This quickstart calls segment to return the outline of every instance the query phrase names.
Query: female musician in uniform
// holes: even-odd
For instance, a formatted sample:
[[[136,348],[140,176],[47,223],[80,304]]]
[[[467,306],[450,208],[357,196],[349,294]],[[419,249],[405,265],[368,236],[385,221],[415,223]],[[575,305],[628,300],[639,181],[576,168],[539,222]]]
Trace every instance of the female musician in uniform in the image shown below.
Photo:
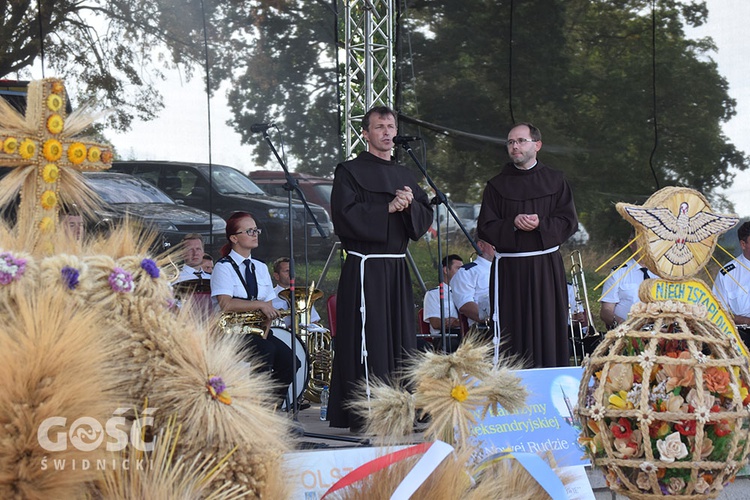
[[[265,262],[250,258],[252,250],[258,246],[258,237],[261,232],[251,214],[244,212],[236,212],[228,218],[226,228],[227,242],[221,250],[222,258],[215,264],[211,279],[211,293],[217,300],[222,313],[259,311],[263,313],[267,322],[279,317],[279,313],[273,306],[271,302],[276,296],[269,272]],[[243,346],[248,352],[249,363],[261,362],[278,384],[276,390],[280,404],[284,400],[294,375],[291,349],[284,343],[273,336],[273,332],[269,330],[267,338],[254,334],[245,335]]]

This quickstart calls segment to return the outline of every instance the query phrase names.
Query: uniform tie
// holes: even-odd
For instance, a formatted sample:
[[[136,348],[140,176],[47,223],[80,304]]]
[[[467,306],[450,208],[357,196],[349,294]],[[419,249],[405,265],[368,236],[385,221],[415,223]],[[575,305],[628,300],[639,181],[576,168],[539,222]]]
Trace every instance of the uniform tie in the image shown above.
[[[248,291],[248,299],[253,300],[257,299],[258,291],[258,287],[256,278],[254,272],[254,266],[250,259],[246,259],[242,262],[245,266],[245,272],[244,270],[245,280]]]
[[[640,269],[643,274],[643,280],[645,280],[650,279],[650,278],[647,267],[641,267]]]

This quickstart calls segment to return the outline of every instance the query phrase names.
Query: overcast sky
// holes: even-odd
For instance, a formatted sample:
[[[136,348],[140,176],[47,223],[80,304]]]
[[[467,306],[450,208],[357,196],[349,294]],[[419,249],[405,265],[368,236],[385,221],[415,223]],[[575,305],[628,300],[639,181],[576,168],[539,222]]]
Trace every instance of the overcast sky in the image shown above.
[[[126,134],[111,135],[111,140],[124,158],[179,160],[205,162],[209,161],[207,110],[206,98],[199,78],[186,84],[175,72],[164,93],[166,107],[159,119],[149,122],[134,121],[132,131]],[[718,63],[720,73],[728,79],[730,95],[737,100],[737,116],[724,126],[725,135],[740,149],[750,154],[750,45],[746,41],[747,21],[750,17],[750,0],[708,0],[709,12],[708,24],[687,33],[691,38],[711,36],[718,47],[718,52],[710,56]],[[258,168],[249,147],[240,145],[240,135],[224,123],[231,117],[222,91],[211,101],[211,160],[215,163],[232,165],[246,172]],[[741,216],[750,215],[750,171],[738,173],[735,183],[724,190]],[[293,171],[296,165],[290,162]]]
[[[724,126],[724,131],[728,138],[741,150],[750,156],[750,46],[747,42],[747,23],[750,18],[750,0],[708,0],[709,16],[707,24],[688,33],[690,37],[711,36],[718,47],[718,52],[711,57],[718,63],[720,73],[729,81],[729,93],[737,102],[736,110],[738,114]],[[750,216],[750,171],[738,173],[733,185],[725,189],[729,199],[733,202],[739,215]]]

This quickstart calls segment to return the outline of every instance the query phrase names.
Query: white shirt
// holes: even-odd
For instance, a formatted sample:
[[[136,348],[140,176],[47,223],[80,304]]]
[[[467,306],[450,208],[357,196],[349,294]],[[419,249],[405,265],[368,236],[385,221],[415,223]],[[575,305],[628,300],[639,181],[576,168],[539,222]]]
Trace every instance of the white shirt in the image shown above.
[[[570,327],[570,320],[571,316],[583,311],[578,309],[578,305],[576,301],[575,291],[575,287],[571,283],[567,283],[568,299],[569,311],[568,320],[568,324]]]
[[[630,259],[624,266],[617,271],[605,281],[600,302],[615,303],[614,313],[616,317],[627,319],[630,310],[634,304],[640,302],[638,295],[640,284],[645,280],[642,269],[641,271],[642,266],[633,259]],[[646,272],[649,278],[658,278],[654,274],[647,270]],[[619,278],[624,275],[622,279]]]
[[[177,279],[174,283],[179,283],[184,281],[193,280],[197,280],[199,277],[197,273],[200,273],[200,279],[207,280],[211,280],[211,274],[205,273],[202,269],[198,268],[193,268],[187,265],[184,265]]]
[[[439,288],[428,290],[424,296],[423,309],[423,321],[429,324],[429,318],[440,318],[440,305]],[[444,284],[444,293],[443,302],[444,314],[446,321],[450,318],[459,318],[458,310],[453,300],[451,289],[450,285]],[[430,333],[433,335],[438,335],[442,332],[437,328],[433,328],[430,324]]]
[[[478,305],[480,318],[488,318],[490,314],[489,285],[490,279],[490,271],[492,263],[483,257],[478,257],[475,261],[468,263],[461,267],[451,279],[452,296],[456,307],[459,311],[462,306],[469,302],[473,302]],[[468,322],[470,325],[475,322],[469,318]]]
[[[237,298],[248,298],[246,289],[235,270],[230,262],[221,259],[215,264],[211,279],[211,294],[213,298],[219,295],[226,295]],[[261,261],[251,258],[253,265],[254,263],[256,279],[258,286],[258,295],[257,299],[260,301],[272,301],[276,296],[269,271],[265,263]],[[232,249],[228,257],[237,263],[240,272],[244,276],[245,269],[244,258]]]
[[[274,292],[277,296],[272,300],[272,304],[275,309],[286,310],[290,309],[290,304],[284,299],[279,296],[280,291],[287,290],[279,285],[274,286]],[[313,304],[310,314],[310,323],[314,323],[319,322],[321,319]],[[287,316],[283,318],[284,323],[287,328],[291,327],[291,316]],[[297,297],[297,292],[295,292],[295,297]]]
[[[712,292],[722,305],[734,315],[745,316],[750,316],[750,271],[746,268],[750,268],[750,260],[741,255],[723,267],[717,275]]]

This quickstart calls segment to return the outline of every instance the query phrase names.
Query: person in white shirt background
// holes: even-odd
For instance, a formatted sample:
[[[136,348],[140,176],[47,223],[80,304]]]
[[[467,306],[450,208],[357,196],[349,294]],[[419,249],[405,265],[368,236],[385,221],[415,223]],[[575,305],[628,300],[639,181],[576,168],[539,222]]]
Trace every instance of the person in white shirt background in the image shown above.
[[[460,313],[467,317],[469,326],[476,324],[486,327],[490,317],[490,296],[489,292],[490,276],[490,271],[495,252],[494,246],[484,240],[478,240],[477,245],[482,253],[475,261],[466,264],[457,271],[451,281],[452,296]]]
[[[202,261],[201,268],[203,272],[210,275],[213,271],[214,263],[212,256],[208,253],[204,253]]]
[[[287,257],[279,257],[273,264],[273,278],[276,284],[274,291],[276,295],[272,302],[276,309],[285,310],[290,309],[289,303],[284,299],[279,296],[280,292],[290,287],[290,259]],[[321,318],[319,314],[313,305],[310,312],[309,319],[309,323],[319,323]],[[283,318],[286,327],[290,329],[291,323],[291,317],[287,316]],[[301,332],[295,332],[299,334]]]
[[[715,279],[713,290],[714,295],[731,315],[737,327],[741,338],[746,345],[750,342],[750,222],[745,222],[739,228],[737,232],[742,253],[729,263],[722,267]]]
[[[451,254],[443,258],[442,263],[444,283],[443,289],[444,293],[443,302],[443,308],[445,323],[445,329],[447,333],[457,335],[450,340],[458,340],[460,325],[459,313],[452,296],[450,284],[452,278],[463,265],[463,260],[458,254]],[[436,341],[440,338],[441,332],[440,297],[440,293],[439,286],[426,292],[423,303],[423,322],[430,324],[430,333]],[[452,345],[458,342],[451,342],[451,347],[450,351],[453,351]]]
[[[202,235],[195,233],[189,233],[183,239],[184,264],[175,283],[179,283],[184,281],[201,279],[210,280],[211,275],[205,272],[202,268],[204,252],[204,244]]]
[[[639,287],[644,280],[658,277],[631,257],[621,268],[613,273],[605,282],[603,286],[603,294],[600,300],[601,304],[600,317],[609,330],[626,320],[633,305],[640,302],[638,295]],[[637,249],[637,243],[633,242],[630,247],[634,253]],[[636,235],[631,232],[631,239]]]

